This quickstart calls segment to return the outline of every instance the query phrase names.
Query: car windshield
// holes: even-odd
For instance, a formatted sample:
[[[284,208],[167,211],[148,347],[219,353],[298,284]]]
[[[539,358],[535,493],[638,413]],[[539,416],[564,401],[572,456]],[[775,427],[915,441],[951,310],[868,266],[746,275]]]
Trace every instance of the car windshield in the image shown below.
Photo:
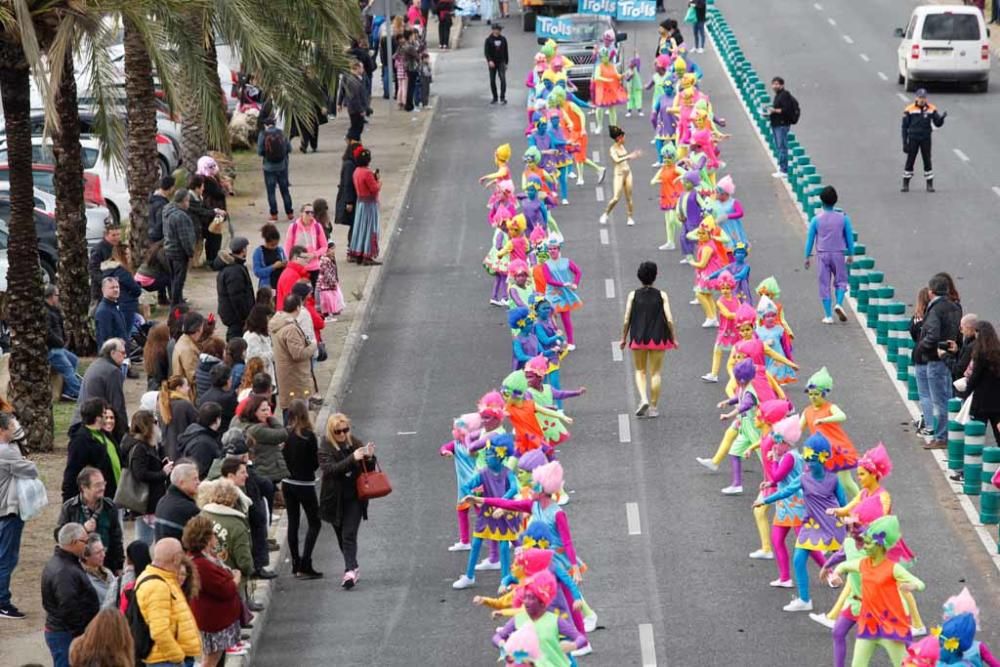
[[[559,42],[595,42],[599,40],[604,31],[608,29],[608,24],[603,21],[590,18],[580,18],[576,19],[566,19],[570,26],[570,36],[565,38],[558,39]]]
[[[979,22],[977,15],[969,14],[943,13],[939,14],[930,14],[926,16],[922,32],[922,39],[927,40],[956,41],[977,41],[981,39]]]

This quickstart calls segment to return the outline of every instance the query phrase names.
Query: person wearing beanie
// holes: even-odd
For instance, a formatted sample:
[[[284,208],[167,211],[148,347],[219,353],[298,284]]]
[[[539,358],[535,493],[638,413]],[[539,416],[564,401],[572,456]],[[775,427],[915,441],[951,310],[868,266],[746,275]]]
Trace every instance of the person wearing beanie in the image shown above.
[[[228,253],[224,251],[219,253],[215,266],[220,268],[217,278],[217,294],[219,314],[222,321],[227,327],[226,340],[243,336],[245,323],[255,303],[255,292],[250,274],[246,266],[248,239],[244,237],[235,237],[230,241]]]

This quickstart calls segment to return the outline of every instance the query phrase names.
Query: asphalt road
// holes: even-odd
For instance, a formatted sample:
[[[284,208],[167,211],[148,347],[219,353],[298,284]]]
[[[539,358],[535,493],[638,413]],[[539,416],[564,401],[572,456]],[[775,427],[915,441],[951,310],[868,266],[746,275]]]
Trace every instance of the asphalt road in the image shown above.
[[[655,249],[663,242],[663,219],[648,181],[652,156],[648,118],[622,119],[631,146],[651,149],[634,164],[638,226],[625,228],[623,208],[616,209],[604,244],[597,221],[601,208],[592,179],[555,213],[567,240],[563,252],[581,265],[583,308],[575,318],[579,346],[564,365],[563,386],[588,386],[588,394],[567,404],[574,438],[559,451],[573,499],[567,510],[579,552],[591,567],[582,589],[604,626],[590,636],[596,652],[580,662],[595,665],[821,665],[831,660],[829,633],[803,615],[782,612],[791,592],[769,588],[775,566],[745,557],[756,547],[750,496],[724,497],[718,492],[729,480],[698,467],[694,457],[712,453],[723,431],[714,408],[722,388],[699,381],[709,364],[714,333],[700,329],[700,310],[690,305],[691,269],[678,265],[679,254]],[[497,573],[481,573],[477,589],[453,592],[449,584],[464,570],[464,555],[445,551],[455,539],[453,467],[435,451],[449,437],[451,418],[474,408],[475,399],[498,383],[509,368],[510,340],[501,310],[488,306],[489,282],[479,265],[490,240],[484,209],[486,194],[475,186],[475,177],[490,170],[494,146],[511,141],[517,166],[524,120],[522,78],[536,46],[513,26],[506,32],[514,53],[509,107],[489,107],[486,71],[477,49],[486,29],[475,25],[464,34],[465,48],[441,58],[434,85],[441,99],[394,253],[344,409],[353,419],[357,436],[375,441],[396,491],[373,504],[361,531],[359,587],[348,593],[338,587],[342,561],[329,525],[320,536],[315,563],[328,577],[306,585],[283,574],[256,660],[261,665],[299,664],[488,666],[497,660],[489,640],[496,623],[470,602],[473,595],[491,593]],[[754,282],[773,273],[781,283],[786,311],[797,335],[796,356],[806,375],[825,363],[835,378],[834,398],[850,416],[849,431],[861,448],[883,439],[897,466],[888,482],[907,540],[920,557],[914,570],[929,586],[917,599],[928,621],[937,618],[943,600],[967,584],[978,598],[987,625],[982,638],[994,645],[1000,637],[988,620],[1000,617],[994,569],[932,462],[907,427],[908,416],[857,325],[821,326],[813,274],[801,270],[802,227],[713,55],[698,56],[717,113],[729,119],[724,155],[746,212]],[[626,294],[635,286],[634,269],[643,258],[659,261],[661,286],[670,292],[682,348],[668,355],[660,419],[641,421],[630,416],[636,405],[629,361],[613,356]],[[636,44],[646,67],[655,43],[653,26],[630,30],[629,53]],[[625,503],[637,504],[640,534],[630,536]],[[830,606],[837,592],[813,585],[817,608]],[[607,160],[608,139],[594,137],[590,145]],[[748,464],[747,487],[759,482],[759,465]],[[805,402],[798,384],[789,394],[801,408]],[[729,17],[744,41],[747,32]]]

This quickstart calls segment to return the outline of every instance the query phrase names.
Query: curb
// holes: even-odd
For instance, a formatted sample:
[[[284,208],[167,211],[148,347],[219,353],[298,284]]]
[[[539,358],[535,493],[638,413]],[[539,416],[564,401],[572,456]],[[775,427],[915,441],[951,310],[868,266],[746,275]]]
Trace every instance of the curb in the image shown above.
[[[324,404],[316,419],[317,433],[322,434],[319,424],[324,424],[333,411],[333,405],[339,405],[347,390],[352,372],[357,362],[359,352],[367,337],[362,333],[370,324],[376,305],[375,301],[380,291],[386,267],[390,262],[398,233],[398,223],[409,195],[411,185],[437,110],[440,98],[434,96],[427,122],[427,131],[420,134],[415,146],[415,158],[409,170],[404,174],[401,186],[394,201],[394,209],[383,228],[392,230],[385,240],[382,256],[383,265],[373,266],[366,280],[362,294],[360,316],[353,320],[349,329],[335,369],[324,397]],[[255,599],[264,604],[264,609],[255,615],[248,653],[240,658],[227,658],[227,665],[234,667],[245,667],[252,664],[258,641],[271,611],[275,580],[257,583]],[[275,537],[280,547],[277,552],[277,561],[270,564],[278,572],[288,555],[287,536],[287,515],[283,512],[278,524]]]
[[[859,299],[862,290],[855,290],[852,285],[847,301],[858,325],[867,339],[898,394],[905,408],[914,420],[921,416],[918,404],[910,398],[908,382],[898,379],[897,370],[890,359],[887,344],[879,341],[874,326],[866,325],[868,309],[878,307],[868,303],[869,290],[865,289],[865,299]],[[949,480],[948,457],[945,450],[931,450],[932,454],[946,482],[956,497],[994,566],[1000,571],[1000,556],[997,542],[980,521],[980,514],[969,496],[963,492],[963,485]],[[720,24],[725,25],[725,20],[718,8],[713,6],[710,10],[710,18],[707,31],[713,50],[756,134],[766,152],[777,168],[777,163],[770,142],[763,132],[760,124],[741,93],[746,93],[737,82],[729,62],[724,58],[717,37]],[[811,195],[803,196],[794,190],[788,179],[782,179],[785,190],[799,211],[803,224],[808,227],[810,214],[806,206],[814,207]],[[737,44],[732,49],[742,58],[742,51]],[[864,251],[856,249],[856,259],[860,259]],[[747,62],[746,71],[757,75]],[[856,272],[851,265],[850,275],[854,279]],[[817,185],[820,181],[814,167],[812,173],[816,175]],[[868,256],[872,266],[875,261]],[[856,239],[856,246],[863,248]],[[872,294],[872,299],[879,298]]]

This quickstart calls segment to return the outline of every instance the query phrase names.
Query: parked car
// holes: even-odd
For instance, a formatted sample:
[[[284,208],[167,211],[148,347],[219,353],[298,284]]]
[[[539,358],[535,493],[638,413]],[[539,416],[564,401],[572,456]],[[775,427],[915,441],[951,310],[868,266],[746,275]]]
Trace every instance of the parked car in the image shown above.
[[[86,241],[90,249],[100,242],[103,236],[107,220],[110,214],[107,208],[103,206],[98,206],[86,201]],[[55,215],[56,207],[56,198],[53,192],[40,189],[37,185],[34,189],[34,207],[46,213]],[[4,172],[0,170],[0,198],[9,198],[9,182]]]
[[[911,92],[920,86],[921,82],[957,82],[974,84],[982,93],[988,90],[990,70],[990,51],[989,32],[979,8],[971,5],[925,5],[914,8],[906,29],[897,28],[894,34],[901,39],[898,49],[898,83],[903,84],[906,91]]]
[[[55,282],[58,265],[58,245],[54,215],[47,213],[36,208],[34,212],[35,227],[38,238],[38,255],[44,283]],[[9,266],[8,253],[9,234],[10,198],[3,195],[0,199],[0,293],[7,290],[7,275]]]
[[[522,27],[524,32],[535,32],[537,16],[548,16],[550,17],[576,11],[578,4],[577,0],[523,0],[523,4]]]
[[[575,14],[562,15],[561,20],[568,22],[571,28],[569,37],[554,39],[558,44],[560,54],[570,59],[573,64],[567,72],[568,79],[577,88],[576,95],[584,100],[589,100],[591,80],[595,66],[594,45],[599,42],[603,34],[608,30],[615,31],[615,25],[611,17],[603,15]],[[621,71],[622,67],[622,48],[618,46],[615,66]],[[616,46],[627,39],[627,33],[616,32]],[[544,44],[548,38],[538,37],[538,44]]]

